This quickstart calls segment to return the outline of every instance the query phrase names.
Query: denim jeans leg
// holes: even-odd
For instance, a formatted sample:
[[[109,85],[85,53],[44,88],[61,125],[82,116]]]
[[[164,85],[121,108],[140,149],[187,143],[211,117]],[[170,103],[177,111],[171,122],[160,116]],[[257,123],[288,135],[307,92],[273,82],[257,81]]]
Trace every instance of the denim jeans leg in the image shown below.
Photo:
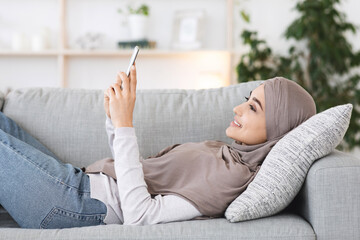
[[[46,154],[56,159],[58,158],[46,147],[24,130],[14,121],[8,117],[2,112],[0,112],[0,129],[1,129],[5,132],[26,143],[32,146]]]
[[[85,173],[69,164],[62,163],[30,145],[1,130],[0,131],[0,203],[9,213],[20,226],[26,228],[62,228],[88,226],[102,224],[106,214],[106,207],[104,203],[95,199],[90,198],[90,183],[89,178]]]

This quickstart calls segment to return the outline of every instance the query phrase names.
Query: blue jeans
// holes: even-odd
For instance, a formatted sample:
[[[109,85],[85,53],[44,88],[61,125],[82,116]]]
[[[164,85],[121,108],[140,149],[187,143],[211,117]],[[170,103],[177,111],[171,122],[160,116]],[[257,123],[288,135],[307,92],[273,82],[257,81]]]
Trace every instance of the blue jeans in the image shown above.
[[[102,225],[106,214],[106,207],[104,203],[95,199],[90,198],[90,184],[89,177],[80,169],[69,164],[65,164],[58,160],[56,156],[38,141],[23,130],[13,121],[0,112],[0,203],[20,226],[24,228],[65,228],[98,225]]]

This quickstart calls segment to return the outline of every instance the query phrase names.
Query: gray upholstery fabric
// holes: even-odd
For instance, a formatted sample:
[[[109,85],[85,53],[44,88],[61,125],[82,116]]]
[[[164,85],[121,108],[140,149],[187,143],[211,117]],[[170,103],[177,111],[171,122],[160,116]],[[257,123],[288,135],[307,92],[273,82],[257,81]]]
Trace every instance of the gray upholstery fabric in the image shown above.
[[[16,223],[3,207],[0,204],[0,229],[3,228],[19,228],[18,224]],[[1,238],[1,230],[0,232],[0,240]]]
[[[87,90],[36,88],[32,89],[15,90],[8,95],[3,111],[25,129],[51,150],[64,162],[70,162],[80,167],[86,166],[99,159],[111,156],[104,127],[105,121],[105,114],[103,108],[103,90]],[[233,107],[243,102],[250,91],[257,87],[261,82],[254,82],[221,88],[205,90],[138,90],[134,114],[134,124],[141,154],[145,157],[156,154],[162,149],[176,143],[192,142],[207,140],[219,140],[231,143],[231,139],[226,136],[225,131],[232,120],[234,115],[232,111]]]
[[[317,240],[335,240],[342,239],[351,240],[356,240],[360,239],[360,159],[348,154],[338,151],[334,151],[329,155],[315,162],[310,169],[308,173],[303,187],[298,197],[295,202],[297,210],[303,215],[312,226],[317,236]]]
[[[249,185],[245,192],[235,199],[226,210],[225,216],[229,221],[234,222],[258,218],[271,215],[279,212],[289,205],[299,191],[305,179],[307,172],[314,161],[330,153],[341,141],[349,125],[352,108],[352,104],[347,104],[328,109],[312,117],[290,132],[279,141],[268,154],[263,163],[260,170],[253,181]]]
[[[94,160],[111,155],[107,145],[107,140],[104,128],[105,117],[102,105],[103,101],[101,91],[89,90],[90,91],[78,90],[74,90],[68,91],[64,89],[39,89],[16,90],[8,94],[3,110],[6,115],[11,118],[51,150],[63,161],[72,163],[77,166],[82,167]]]
[[[226,219],[200,220],[188,221],[148,226],[129,226],[113,225],[56,230],[38,230],[16,229],[0,229],[0,238],[7,239],[82,239],[86,240],[91,239],[122,239],[126,240],[135,239],[192,239],[196,240],[201,239],[250,239],[254,240],[263,239],[289,239],[296,240],[315,239],[315,235],[310,225],[300,217],[292,214],[282,214],[277,216],[256,220],[258,221],[230,224]]]

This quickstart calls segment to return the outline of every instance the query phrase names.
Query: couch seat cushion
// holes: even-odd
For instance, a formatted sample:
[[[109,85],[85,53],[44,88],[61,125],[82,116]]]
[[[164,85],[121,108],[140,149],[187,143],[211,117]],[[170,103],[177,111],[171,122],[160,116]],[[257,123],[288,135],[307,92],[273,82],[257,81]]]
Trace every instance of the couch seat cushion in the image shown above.
[[[282,213],[275,216],[260,219],[237,223],[230,223],[224,218],[208,220],[197,220],[180,222],[145,226],[132,226],[112,225],[54,230],[15,229],[11,228],[0,229],[0,236],[6,239],[254,239],[289,239],[293,240],[300,239],[315,239],[315,234],[311,226],[303,219],[300,216],[288,213]]]

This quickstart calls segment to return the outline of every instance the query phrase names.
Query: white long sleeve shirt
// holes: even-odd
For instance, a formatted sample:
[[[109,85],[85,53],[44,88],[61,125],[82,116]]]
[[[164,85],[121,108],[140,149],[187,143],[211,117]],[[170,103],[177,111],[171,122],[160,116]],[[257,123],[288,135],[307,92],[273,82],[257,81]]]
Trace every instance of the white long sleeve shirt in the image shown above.
[[[189,220],[202,215],[190,202],[178,196],[172,195],[166,195],[164,196],[158,195],[152,198],[147,189],[147,185],[144,179],[144,175],[140,158],[138,146],[134,128],[124,127],[114,129],[111,121],[107,116],[106,121],[106,129],[110,147],[115,163],[115,170],[117,181],[104,174],[89,174],[90,179],[91,197],[102,201],[107,207],[107,214],[104,223],[109,224],[142,225],[146,225],[176,221]]]

